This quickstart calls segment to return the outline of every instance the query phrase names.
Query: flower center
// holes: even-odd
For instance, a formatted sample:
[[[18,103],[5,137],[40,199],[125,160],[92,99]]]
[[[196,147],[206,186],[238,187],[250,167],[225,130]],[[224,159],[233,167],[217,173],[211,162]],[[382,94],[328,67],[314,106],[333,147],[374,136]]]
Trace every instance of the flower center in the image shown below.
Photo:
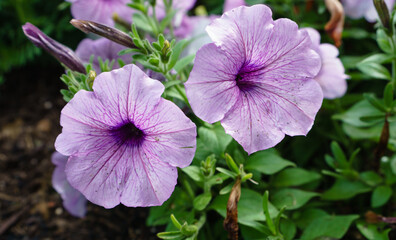
[[[240,72],[236,75],[235,79],[237,87],[242,91],[247,91],[253,88],[254,86],[255,85],[251,82],[246,80],[247,76],[248,75],[242,72]]]
[[[121,144],[138,145],[140,145],[144,139],[145,135],[143,131],[138,128],[131,122],[128,122],[120,124],[111,130],[111,134],[116,140],[118,142]]]

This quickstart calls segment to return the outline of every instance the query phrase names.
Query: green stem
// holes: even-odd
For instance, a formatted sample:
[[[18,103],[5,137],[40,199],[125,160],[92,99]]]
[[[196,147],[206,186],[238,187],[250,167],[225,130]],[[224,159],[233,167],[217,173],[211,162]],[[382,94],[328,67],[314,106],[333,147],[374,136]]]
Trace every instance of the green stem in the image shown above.
[[[145,13],[144,14],[144,15],[148,24],[149,24],[153,32],[156,37],[159,35],[157,27],[154,25],[153,25],[151,20],[150,17],[147,12]]]
[[[393,59],[392,62],[392,83],[395,89],[396,85],[396,59]]]
[[[188,107],[191,108],[190,104],[189,103],[188,99],[185,93],[183,92],[181,87],[179,86],[181,85],[175,85],[175,87],[177,91],[182,97]]]
[[[182,182],[182,184],[190,198],[193,200],[195,199],[195,195],[193,190],[192,190],[191,186],[187,180],[185,179],[183,179]]]

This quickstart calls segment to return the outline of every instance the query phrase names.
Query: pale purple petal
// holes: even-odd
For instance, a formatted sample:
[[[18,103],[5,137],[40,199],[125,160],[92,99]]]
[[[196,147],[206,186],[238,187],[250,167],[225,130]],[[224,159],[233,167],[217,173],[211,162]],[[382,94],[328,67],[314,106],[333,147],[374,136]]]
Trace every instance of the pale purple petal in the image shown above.
[[[206,29],[213,42],[224,50],[229,53],[233,53],[230,57],[237,59],[243,58],[244,60],[248,61],[252,58],[263,56],[267,53],[267,49],[263,49],[262,46],[265,45],[271,36],[270,32],[273,27],[272,13],[269,7],[262,5],[256,5],[253,7],[241,7],[235,8],[223,14],[222,18],[215,19]]]
[[[315,29],[311,28],[307,27],[309,28],[303,28],[300,30],[306,31],[308,33],[313,45],[313,49],[318,52],[321,38],[320,33]]]
[[[57,151],[64,155],[70,156],[74,154],[78,154],[81,152],[86,152],[93,148],[99,148],[105,145],[112,139],[107,132],[110,128],[109,126],[113,126],[118,124],[118,119],[111,114],[109,106],[103,106],[103,104],[97,104],[95,95],[84,90],[80,90],[62,110],[61,115],[60,123],[63,128],[62,133],[56,138],[55,146]]]
[[[177,167],[184,167],[190,165],[195,152],[196,138],[196,127],[183,113],[177,106],[170,102],[161,98],[164,88],[160,82],[149,78],[136,65],[127,65],[122,68],[100,74],[95,80],[93,87],[93,92],[78,92],[62,111],[61,122],[63,127],[62,134],[57,138],[56,148],[71,155],[66,167],[66,173],[72,186],[81,191],[87,199],[106,208],[110,208],[122,203],[127,206],[149,206],[160,205],[169,197],[173,190],[177,179]]]
[[[113,14],[116,13],[121,17],[127,21],[131,21],[133,12],[134,12],[132,8],[128,7],[127,4],[130,3],[130,0],[76,0],[72,2],[71,11],[74,18],[84,20],[88,20],[111,26],[114,26],[114,22],[112,19]]]
[[[118,61],[119,58],[126,64],[130,63],[132,59],[130,55],[125,55],[119,56],[118,54],[120,51],[125,49],[125,47],[118,44],[105,38],[101,38],[96,40],[89,39],[85,39],[79,43],[78,48],[77,46],[76,52],[77,56],[85,63],[89,63],[91,56],[94,56],[93,61],[93,67],[96,72],[100,74],[100,66],[98,58],[99,57],[103,60],[101,61],[109,60],[109,62],[114,61],[113,69],[116,69],[120,67]]]
[[[347,16],[353,19],[357,19],[363,17],[365,14],[369,9],[373,1],[371,0],[343,0],[342,2],[346,16]]]
[[[322,62],[322,66],[320,71],[315,78],[315,79],[320,85],[322,89],[324,98],[331,99],[342,97],[345,93],[347,89],[347,85],[346,80],[349,77],[345,74],[345,70],[342,63],[338,57],[339,52],[337,48],[330,44],[320,44],[320,35],[318,31],[314,29],[310,28],[304,28],[303,30],[308,32],[311,39],[313,43],[313,48],[319,53]]]
[[[223,12],[225,12],[237,7],[241,6],[245,6],[246,5],[245,0],[225,0],[224,8]]]
[[[342,97],[346,92],[347,88],[347,84],[346,80],[348,77],[345,73],[344,67],[342,63],[338,57],[338,49],[334,46],[330,44],[320,44],[320,53],[322,60],[322,66],[321,70],[315,79],[320,85],[322,87],[324,98],[331,99]]]
[[[147,135],[144,148],[146,148],[148,153],[154,154],[158,156],[168,156],[164,161],[168,163],[172,166],[177,166],[182,168],[190,165],[195,153],[196,139],[196,128],[190,119],[186,118],[183,112],[178,107],[168,100],[161,99],[155,110],[153,115],[146,122],[142,123],[141,128]]]
[[[84,217],[86,213],[86,205],[87,201],[85,197],[77,190],[71,186],[66,178],[65,169],[66,164],[68,159],[68,157],[61,154],[55,151],[52,156],[52,161],[56,166],[52,176],[52,183],[55,190],[60,194],[63,201],[63,205],[68,212],[72,215],[78,217]]]

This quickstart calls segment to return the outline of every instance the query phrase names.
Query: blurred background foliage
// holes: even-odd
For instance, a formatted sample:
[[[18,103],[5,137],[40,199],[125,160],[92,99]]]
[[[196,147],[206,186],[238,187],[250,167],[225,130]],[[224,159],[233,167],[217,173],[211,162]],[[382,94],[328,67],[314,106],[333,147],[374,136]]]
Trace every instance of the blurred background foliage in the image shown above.
[[[49,1],[35,0],[0,0],[0,20],[2,24],[0,28],[0,84],[6,80],[4,74],[16,68],[33,61],[38,65],[44,66],[49,64],[50,62],[54,62],[52,58],[46,54],[42,54],[42,50],[36,47],[27,39],[23,33],[21,26],[27,22],[31,22],[41,29],[47,34],[53,38],[58,40],[72,48],[75,48],[84,35],[80,32],[75,30],[73,26],[69,24],[71,17],[69,6],[70,4],[62,0],[53,0]]]

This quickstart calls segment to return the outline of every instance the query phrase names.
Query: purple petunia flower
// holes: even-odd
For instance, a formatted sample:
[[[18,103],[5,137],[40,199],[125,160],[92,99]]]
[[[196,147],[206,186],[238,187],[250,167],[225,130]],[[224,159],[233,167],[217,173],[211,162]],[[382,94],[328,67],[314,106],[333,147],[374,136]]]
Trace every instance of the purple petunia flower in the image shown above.
[[[131,64],[116,70],[102,73],[96,77],[93,86],[93,93],[81,89],[68,104],[62,109],[61,118],[62,132],[58,137],[55,144],[57,151],[70,157],[66,166],[66,175],[71,185],[77,189],[90,201],[106,208],[111,208],[121,203],[127,206],[136,207],[142,207],[160,205],[169,198],[177,182],[177,167],[187,167],[191,162],[195,153],[196,143],[196,127],[175,104],[160,97],[165,88],[159,81],[151,79],[144,74],[137,66]]]
[[[249,154],[254,152],[272,147],[281,141],[286,134],[291,136],[304,135],[311,129],[316,114],[321,106],[323,95],[319,85],[314,79],[321,67],[320,57],[311,47],[312,43],[307,32],[299,30],[297,24],[287,19],[272,20],[272,12],[266,5],[256,5],[251,7],[238,7],[226,13],[207,27],[207,31],[214,43],[207,44],[198,51],[193,69],[188,80],[185,85],[188,99],[195,114],[202,119],[211,123],[220,121],[226,132],[242,145]]]
[[[377,13],[374,5],[373,0],[343,0],[342,3],[344,7],[345,14],[351,18],[356,19],[360,18],[364,16],[368,22],[374,22],[378,19],[378,15]],[[385,0],[386,3],[390,11],[391,10],[392,10],[395,3],[395,0]]]
[[[82,62],[73,51],[69,48],[56,41],[45,34],[39,29],[31,23],[27,22],[26,24],[22,26],[23,31],[27,38],[36,46],[45,50],[54,57],[60,62],[73,71],[82,72],[80,73],[85,73],[85,68]]]
[[[87,200],[81,193],[70,185],[66,178],[65,169],[66,164],[69,157],[63,155],[58,152],[54,152],[52,156],[52,163],[56,165],[55,169],[52,176],[52,183],[55,190],[60,194],[63,201],[63,205],[66,210],[72,215],[78,217],[84,217],[86,213],[86,204]]]
[[[119,56],[118,53],[122,50],[126,48],[118,44],[105,38],[101,38],[96,40],[89,39],[85,39],[80,42],[76,50],[76,54],[86,63],[89,63],[91,56],[94,56],[93,63],[93,67],[96,72],[100,73],[100,66],[98,58],[99,56],[103,61],[108,60],[110,61],[114,61],[113,69],[120,68],[119,64],[117,60],[120,59],[127,64],[131,62],[131,55],[125,55]]]
[[[114,26],[114,22],[112,19],[113,14],[116,13],[122,18],[127,21],[131,21],[133,12],[134,12],[132,8],[128,7],[127,4],[130,3],[130,0],[65,0],[72,3],[71,11],[73,18],[92,21],[111,26]]]
[[[345,93],[347,89],[347,84],[346,80],[349,76],[345,74],[345,70],[343,65],[339,58],[337,58],[339,53],[337,48],[333,45],[329,44],[320,44],[320,36],[319,32],[312,28],[303,28],[308,32],[313,43],[313,47],[319,54],[321,58],[322,64],[321,70],[315,78],[315,79],[320,85],[322,87],[324,98],[331,99],[342,97]]]

